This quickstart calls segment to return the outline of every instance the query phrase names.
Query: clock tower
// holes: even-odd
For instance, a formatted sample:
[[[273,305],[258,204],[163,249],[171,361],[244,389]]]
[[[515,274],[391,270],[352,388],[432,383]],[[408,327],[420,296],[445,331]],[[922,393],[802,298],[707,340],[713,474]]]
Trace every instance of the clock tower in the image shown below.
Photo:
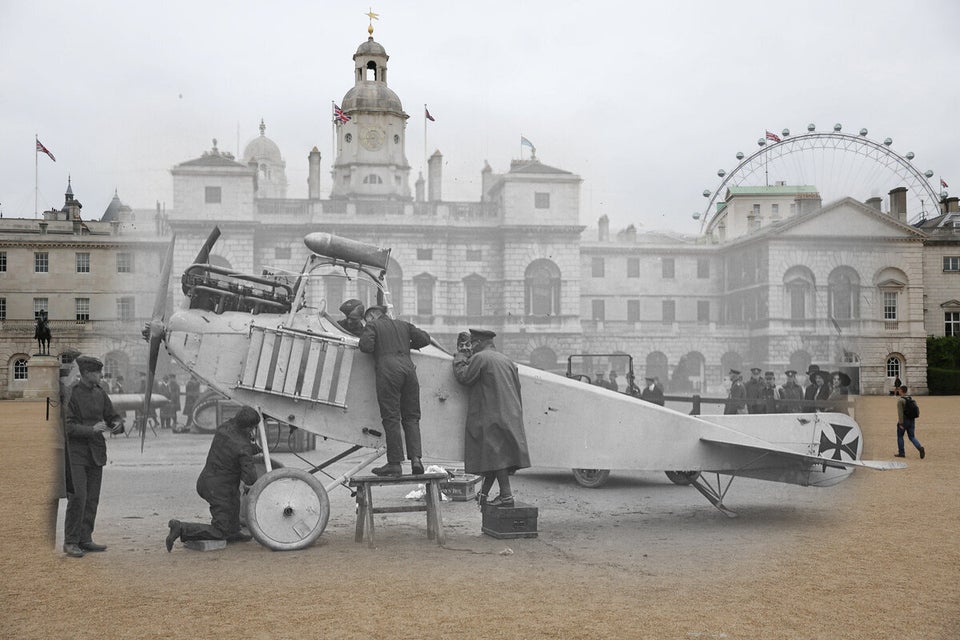
[[[337,154],[332,169],[333,183],[331,199],[412,200],[409,182],[410,167],[405,155],[405,140],[406,122],[409,117],[404,111],[400,99],[387,85],[387,62],[389,58],[384,48],[373,39],[371,25],[368,40],[359,46],[353,57],[355,64],[354,85],[344,96],[342,102],[342,116],[335,117]]]

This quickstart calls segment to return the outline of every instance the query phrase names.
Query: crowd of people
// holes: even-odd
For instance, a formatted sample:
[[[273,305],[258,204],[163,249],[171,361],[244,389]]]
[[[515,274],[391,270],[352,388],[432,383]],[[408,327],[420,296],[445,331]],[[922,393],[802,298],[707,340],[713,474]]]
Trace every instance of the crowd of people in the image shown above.
[[[850,393],[851,378],[844,371],[831,372],[821,371],[819,365],[811,364],[806,373],[807,385],[800,384],[797,370],[786,370],[783,384],[778,383],[774,372],[756,367],[750,368],[750,378],[745,382],[740,371],[733,369],[729,370],[730,387],[724,411],[726,415],[737,414],[788,413],[818,411],[847,412],[845,401]]]

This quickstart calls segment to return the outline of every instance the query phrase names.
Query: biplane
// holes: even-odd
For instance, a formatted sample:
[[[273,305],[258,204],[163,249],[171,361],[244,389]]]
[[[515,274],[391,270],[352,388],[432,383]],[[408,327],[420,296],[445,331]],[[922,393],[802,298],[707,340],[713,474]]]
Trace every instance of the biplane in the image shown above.
[[[183,306],[171,314],[165,309],[175,238],[168,249],[151,321],[143,331],[149,343],[148,391],[152,386],[161,343],[171,358],[227,399],[254,407],[262,414],[346,446],[342,453],[311,469],[272,468],[262,420],[260,435],[266,470],[248,494],[247,523],[258,542],[277,551],[309,546],[322,534],[329,517],[328,491],[344,483],[386,452],[376,396],[372,358],[358,351],[358,339],[342,330],[325,309],[341,301],[323,299],[322,279],[330,270],[369,282],[378,302],[392,309],[387,280],[390,250],[321,232],[310,233],[303,239],[310,254],[300,274],[280,273],[246,274],[209,263],[209,254],[221,232],[215,228],[181,278]],[[714,416],[691,416],[620,393],[519,364],[525,427],[533,467],[574,469],[581,485],[600,487],[612,469],[668,472],[672,481],[693,486],[724,514],[735,515],[723,503],[734,478],[749,478],[823,488],[843,481],[856,468],[891,469],[903,463],[862,460],[863,438],[855,419],[840,413]],[[436,342],[412,354],[421,386],[423,460],[449,462],[463,460],[467,390],[454,379],[451,354]],[[315,475],[329,465],[363,450],[356,464],[324,486]],[[149,390],[141,414],[149,414]]]

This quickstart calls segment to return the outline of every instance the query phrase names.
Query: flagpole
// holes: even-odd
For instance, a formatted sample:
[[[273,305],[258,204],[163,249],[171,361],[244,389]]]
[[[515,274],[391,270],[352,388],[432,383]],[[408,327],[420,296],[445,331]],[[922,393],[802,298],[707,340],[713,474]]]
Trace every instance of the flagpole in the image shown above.
[[[331,163],[333,165],[336,159],[335,156],[335,140],[336,136],[335,131],[335,124],[334,119],[335,118],[331,117]],[[334,112],[335,102],[331,100],[331,116]]]
[[[427,111],[427,106],[424,102],[423,124],[424,122],[424,137],[423,158],[423,162],[422,166],[421,171],[426,171],[428,158],[427,153],[428,146],[427,137],[427,119],[426,115]]]
[[[37,147],[39,143],[38,138],[38,134],[35,134],[35,201],[35,218],[37,218],[38,212],[38,158]]]

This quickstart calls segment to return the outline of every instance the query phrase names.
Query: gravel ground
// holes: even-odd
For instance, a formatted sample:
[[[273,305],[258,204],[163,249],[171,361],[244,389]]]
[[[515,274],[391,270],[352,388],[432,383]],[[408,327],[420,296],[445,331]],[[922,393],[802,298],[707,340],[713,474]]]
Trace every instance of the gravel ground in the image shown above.
[[[0,402],[0,430],[10,462],[0,470],[0,503],[6,516],[0,523],[0,637],[5,638],[370,638],[913,638],[953,640],[960,637],[960,540],[960,495],[948,481],[960,460],[960,445],[955,435],[959,398],[922,398],[918,435],[929,453],[923,462],[909,449],[906,470],[890,472],[859,471],[838,487],[815,489],[745,480],[736,480],[726,501],[741,517],[729,520],[691,488],[674,486],[661,474],[614,471],[606,487],[591,490],[577,486],[568,470],[528,469],[514,476],[519,500],[539,507],[539,536],[535,539],[497,540],[481,534],[479,512],[472,503],[444,502],[445,547],[427,540],[423,514],[377,515],[375,549],[354,543],[354,502],[346,488],[330,491],[331,519],[317,545],[299,552],[273,552],[251,541],[204,554],[176,546],[170,554],[162,546],[168,518],[208,520],[206,505],[193,490],[211,435],[150,434],[142,456],[136,438],[112,438],[95,538],[110,550],[73,560],[55,550],[44,515],[49,501],[54,425],[45,421],[42,402]],[[891,459],[895,451],[893,398],[862,398],[856,415],[864,431],[866,458]],[[325,459],[339,448],[324,444],[304,455],[314,462]],[[304,466],[290,454],[278,454],[284,464]],[[334,472],[350,468],[356,457],[335,464]],[[376,495],[403,503],[403,492]]]

